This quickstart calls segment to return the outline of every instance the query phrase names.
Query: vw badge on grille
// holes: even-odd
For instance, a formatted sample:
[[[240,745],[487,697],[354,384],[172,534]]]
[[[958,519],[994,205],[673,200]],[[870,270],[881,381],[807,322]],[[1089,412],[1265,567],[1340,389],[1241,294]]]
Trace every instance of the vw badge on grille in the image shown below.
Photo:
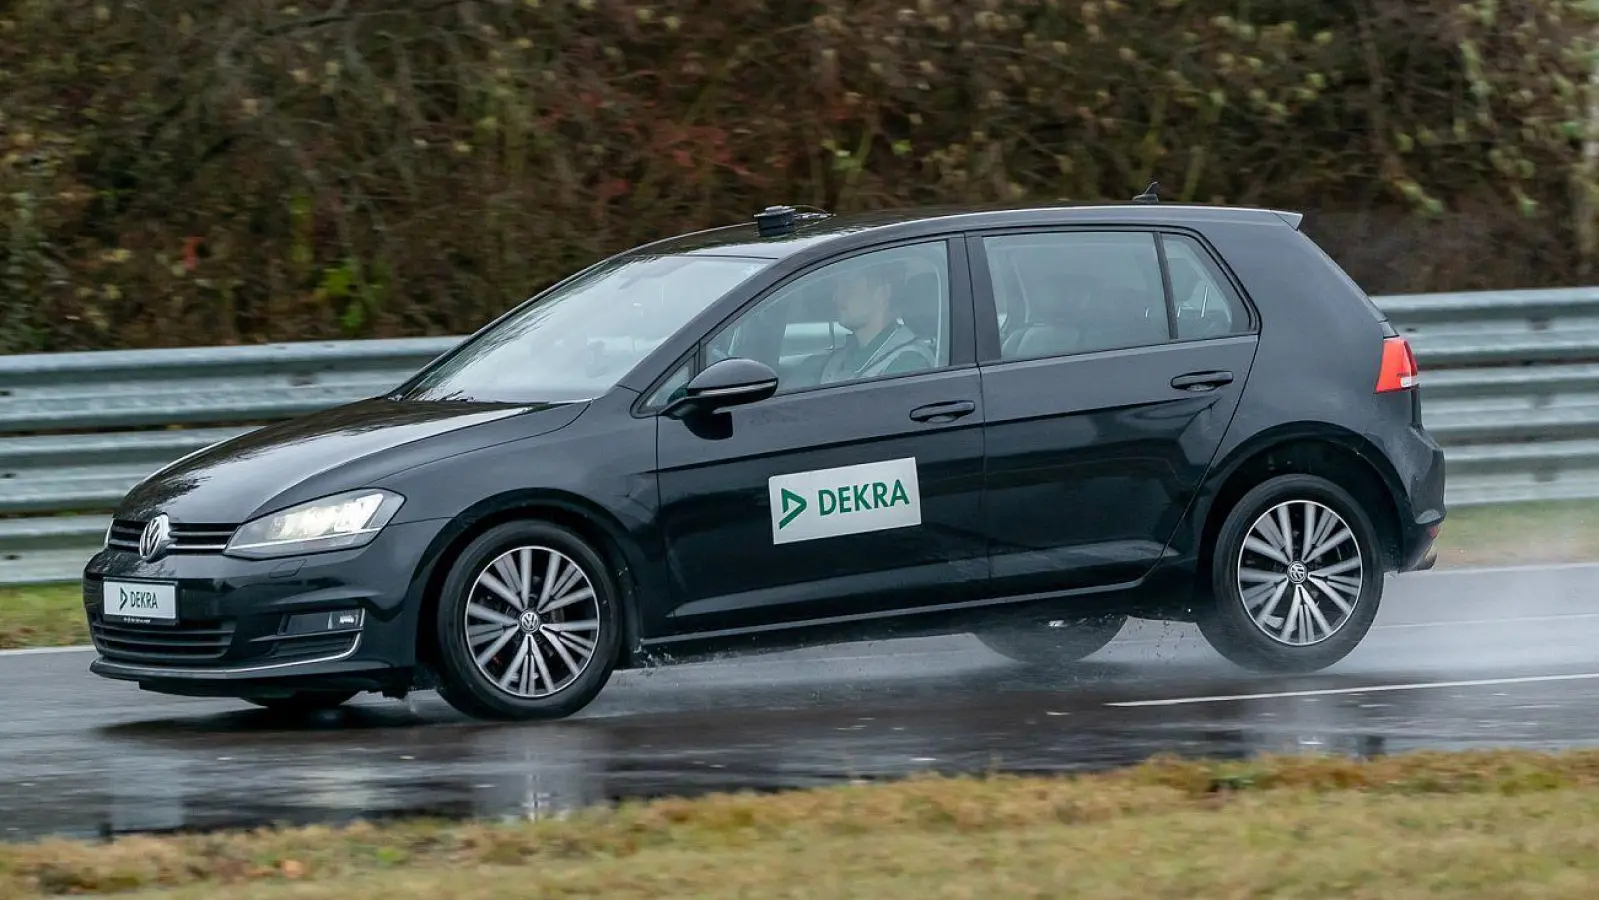
[[[141,558],[147,562],[152,562],[166,552],[171,543],[171,535],[170,520],[166,514],[158,514],[147,523],[140,537],[139,550]]]

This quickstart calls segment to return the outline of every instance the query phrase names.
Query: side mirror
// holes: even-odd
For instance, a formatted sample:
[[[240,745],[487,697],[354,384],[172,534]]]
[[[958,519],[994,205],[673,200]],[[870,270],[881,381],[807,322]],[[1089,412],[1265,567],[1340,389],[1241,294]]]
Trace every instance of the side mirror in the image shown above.
[[[756,402],[772,396],[778,387],[779,377],[770,367],[756,360],[735,357],[719,361],[705,368],[684,387],[683,394],[663,411],[665,415],[679,417],[692,412],[712,412],[722,408]]]

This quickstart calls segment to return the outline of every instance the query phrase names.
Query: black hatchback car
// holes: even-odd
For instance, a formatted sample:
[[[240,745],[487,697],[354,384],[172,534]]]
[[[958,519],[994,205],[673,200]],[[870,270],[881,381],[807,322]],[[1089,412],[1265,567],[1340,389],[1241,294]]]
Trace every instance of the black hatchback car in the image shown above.
[[[596,263],[510,311],[386,395],[256,430],[176,461],[129,492],[83,578],[84,602],[98,654],[91,671],[163,693],[236,697],[284,710],[332,707],[365,690],[395,696],[430,687],[471,716],[526,719],[566,716],[589,704],[616,669],[719,651],[967,631],[1014,660],[1077,660],[1108,644],[1128,616],[1193,621],[1227,659],[1262,672],[1316,671],[1345,657],[1370,629],[1389,573],[1427,567],[1445,511],[1443,453],[1423,427],[1411,348],[1355,283],[1301,230],[1299,213],[1139,202],[1110,205],[832,215],[772,207],[750,222],[655,242]]]

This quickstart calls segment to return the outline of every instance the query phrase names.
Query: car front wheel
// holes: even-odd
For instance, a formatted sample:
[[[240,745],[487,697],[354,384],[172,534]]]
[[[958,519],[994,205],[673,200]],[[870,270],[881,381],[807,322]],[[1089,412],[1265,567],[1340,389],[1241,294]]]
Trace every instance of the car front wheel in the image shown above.
[[[1202,634],[1222,655],[1243,668],[1261,672],[1302,673],[1324,669],[1348,655],[1369,631],[1382,598],[1384,572],[1375,528],[1356,500],[1339,485],[1318,476],[1294,474],[1269,479],[1247,492],[1228,513],[1215,542],[1211,564],[1211,598],[1197,617]]]
[[[477,718],[521,720],[551,719],[569,716],[589,704],[607,683],[619,655],[621,618],[614,583],[600,554],[573,531],[548,523],[526,521],[499,525],[474,540],[459,556],[446,579],[438,607],[436,627],[442,672],[440,695],[457,710]]]

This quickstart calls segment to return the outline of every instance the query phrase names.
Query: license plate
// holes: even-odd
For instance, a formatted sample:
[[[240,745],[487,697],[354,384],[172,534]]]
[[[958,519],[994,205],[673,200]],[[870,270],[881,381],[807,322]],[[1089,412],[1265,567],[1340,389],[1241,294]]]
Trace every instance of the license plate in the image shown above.
[[[103,614],[109,619],[137,623],[174,623],[177,619],[177,596],[176,585],[159,583],[106,581],[103,586]]]

